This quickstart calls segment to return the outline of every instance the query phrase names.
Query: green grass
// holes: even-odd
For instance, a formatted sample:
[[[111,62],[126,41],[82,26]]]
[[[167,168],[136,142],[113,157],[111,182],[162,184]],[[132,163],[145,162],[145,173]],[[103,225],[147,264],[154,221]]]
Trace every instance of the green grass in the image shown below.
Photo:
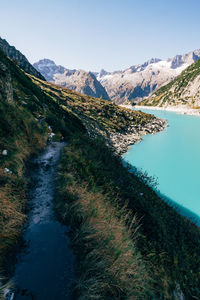
[[[72,161],[70,164],[71,156],[73,156],[72,149],[67,147],[60,163],[59,174],[57,181],[57,193],[56,202],[57,210],[64,221],[71,225],[71,238],[73,247],[76,257],[76,267],[77,279],[73,289],[73,295],[75,299],[83,299],[87,300],[94,299],[146,299],[153,296],[153,289],[149,266],[136,247],[137,235],[139,228],[137,218],[128,211],[125,206],[122,209],[118,204],[118,199],[105,194],[103,190],[94,184],[90,186],[87,181],[82,181],[73,167]]]
[[[69,140],[76,132],[84,134],[87,130],[92,129],[93,136],[98,135],[96,128],[100,128],[100,135],[104,136],[104,132],[124,131],[132,121],[139,124],[148,121],[155,117],[140,113],[135,114],[127,110],[120,109],[109,102],[86,96],[43,82],[31,76],[27,76],[19,67],[5,56],[0,49],[0,61],[6,68],[6,74],[10,76],[10,85],[13,90],[13,102],[8,103],[4,89],[7,82],[5,82],[5,74],[0,74],[0,93],[1,99],[0,104],[0,270],[5,274],[7,256],[17,243],[21,233],[21,229],[26,219],[25,210],[27,198],[27,181],[24,176],[26,169],[26,162],[30,156],[41,150],[45,145],[48,138],[49,131],[48,127],[50,126],[56,135],[56,139],[64,138]],[[1,153],[5,148],[8,154],[4,157]],[[9,174],[5,174],[5,168],[7,168],[13,173]]]
[[[81,206],[82,200],[79,194],[79,187],[87,186],[87,190],[83,194],[92,192],[95,200],[92,207],[92,213],[99,218],[99,214],[97,209],[98,197],[95,198],[95,194],[100,192],[104,199],[104,203],[108,202],[108,214],[115,208],[118,212],[126,206],[131,218],[137,215],[140,226],[138,230],[137,238],[135,241],[133,229],[133,238],[136,249],[135,253],[141,253],[143,263],[147,262],[148,268],[142,273],[137,269],[139,279],[141,275],[148,278],[148,270],[150,270],[153,281],[153,289],[157,299],[173,299],[173,294],[178,283],[188,300],[200,296],[200,279],[199,275],[200,265],[199,248],[200,250],[200,233],[197,227],[180,215],[172,208],[157,196],[154,191],[139,178],[130,173],[123,165],[121,159],[113,154],[101,141],[93,141],[85,136],[77,136],[70,144],[66,150],[60,168],[60,175],[58,183],[58,195],[57,206],[59,211],[66,221],[68,218],[68,212],[69,206],[70,223],[75,224],[76,230],[74,234],[78,234],[84,224],[84,220],[90,215],[89,209]],[[146,296],[141,292],[138,299],[155,299],[155,297]],[[106,215],[101,214],[102,222],[108,227],[107,234],[110,232],[110,227],[106,225]],[[99,244],[95,242],[89,251],[98,250]],[[80,242],[76,247],[80,249],[84,252],[84,242]],[[81,261],[84,265],[85,257],[81,256]],[[86,265],[82,272],[86,272],[87,264]],[[130,299],[126,296],[119,299]],[[107,236],[102,229],[103,235]]]
[[[70,138],[76,131],[85,132],[85,128],[77,117],[62,110],[56,102],[54,102],[46,95],[26,76],[24,72],[5,56],[0,49],[0,62],[7,68],[6,72],[10,74],[11,81],[10,83],[13,90],[13,102],[8,102],[4,90],[6,77],[4,73],[0,73],[0,272],[4,277],[6,269],[6,260],[8,255],[16,245],[21,234],[21,229],[26,218],[25,209],[27,198],[27,180],[25,179],[26,163],[30,156],[37,153],[45,147],[49,132],[48,126],[51,126],[57,137]],[[7,150],[7,155],[2,155],[2,150]],[[9,174],[5,172],[5,168],[10,170]]]
[[[65,111],[69,111],[73,113],[81,119],[83,123],[93,135],[97,135],[97,127],[100,131],[115,132],[126,132],[130,125],[135,124],[135,126],[140,125],[144,125],[150,122],[155,118],[153,115],[149,115],[139,111],[132,111],[128,109],[119,107],[109,101],[104,100],[84,95],[56,85],[50,83],[44,82],[38,79],[31,77],[34,83],[40,87],[48,96],[53,98]]]

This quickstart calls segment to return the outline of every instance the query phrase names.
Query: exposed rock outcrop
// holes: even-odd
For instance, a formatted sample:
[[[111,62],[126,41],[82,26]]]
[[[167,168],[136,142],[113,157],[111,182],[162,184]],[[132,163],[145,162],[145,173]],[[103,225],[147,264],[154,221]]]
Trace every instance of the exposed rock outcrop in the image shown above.
[[[39,78],[40,79],[45,80],[45,78],[32,66],[24,55],[13,46],[10,46],[8,42],[4,39],[0,38],[0,47],[7,56],[12,60],[18,64],[21,69],[22,69],[27,73],[34,76]]]
[[[142,140],[142,136],[148,134],[154,134],[158,132],[163,130],[167,125],[167,124],[166,120],[165,120],[157,118],[144,125],[135,126],[134,124],[128,128],[126,132],[122,133],[111,133],[110,136],[111,143],[112,143],[114,148],[115,148],[117,153],[121,155],[127,151],[129,146],[134,144]]]

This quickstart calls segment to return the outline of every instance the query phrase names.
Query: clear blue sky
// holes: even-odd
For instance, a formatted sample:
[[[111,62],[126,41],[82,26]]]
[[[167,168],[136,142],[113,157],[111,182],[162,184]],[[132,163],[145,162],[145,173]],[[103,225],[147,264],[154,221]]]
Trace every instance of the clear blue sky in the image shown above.
[[[123,69],[135,64],[141,63],[152,57],[166,58],[200,48],[199,32],[200,28],[200,0],[194,0],[74,0],[0,0],[0,36],[24,53],[31,63],[45,57],[52,59],[57,63],[69,68],[78,68],[97,71],[103,68],[109,71]]]

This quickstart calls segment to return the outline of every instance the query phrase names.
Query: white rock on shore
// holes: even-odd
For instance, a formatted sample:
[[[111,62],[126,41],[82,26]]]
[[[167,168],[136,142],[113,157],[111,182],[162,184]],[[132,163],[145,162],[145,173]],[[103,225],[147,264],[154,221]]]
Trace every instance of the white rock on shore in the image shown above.
[[[5,148],[2,152],[2,155],[6,156],[8,153],[6,149]]]

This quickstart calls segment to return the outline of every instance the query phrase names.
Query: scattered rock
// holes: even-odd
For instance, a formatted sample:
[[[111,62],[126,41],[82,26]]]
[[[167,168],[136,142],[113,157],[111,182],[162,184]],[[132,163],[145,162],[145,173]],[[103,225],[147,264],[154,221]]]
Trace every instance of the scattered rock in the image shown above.
[[[12,171],[7,168],[4,168],[4,173],[8,174],[12,174]]]
[[[6,156],[8,153],[6,149],[5,148],[2,152],[2,155]]]
[[[55,134],[55,133],[51,132],[49,135],[50,139],[51,138],[56,135]]]
[[[166,120],[156,118],[154,119],[150,123],[143,125],[131,126],[127,129],[125,133],[111,133],[110,136],[111,143],[117,153],[121,155],[127,151],[129,146],[138,142],[142,140],[142,139],[141,135],[152,134],[156,133],[163,130],[167,125],[167,124]]]

